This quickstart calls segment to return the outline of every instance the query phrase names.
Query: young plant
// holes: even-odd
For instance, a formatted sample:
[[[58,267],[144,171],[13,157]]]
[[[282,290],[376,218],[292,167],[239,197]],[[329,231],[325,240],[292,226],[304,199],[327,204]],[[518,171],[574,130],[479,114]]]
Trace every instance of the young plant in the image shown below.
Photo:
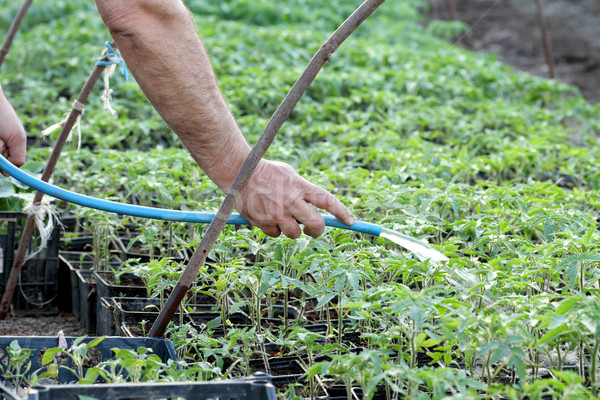
[[[53,361],[55,356],[59,353],[67,355],[70,359],[72,363],[72,367],[68,366],[60,366],[75,375],[79,383],[94,384],[100,374],[100,369],[97,367],[91,367],[84,371],[84,365],[89,352],[99,344],[105,337],[100,337],[88,342],[84,342],[85,337],[80,337],[75,339],[72,345],[68,350],[61,347],[56,347],[48,349],[44,354],[42,360],[42,365],[48,365]]]
[[[31,367],[31,363],[30,359],[33,349],[22,349],[17,340],[13,340],[6,349],[8,356],[8,363],[2,377],[4,381],[10,383],[17,391],[26,380]]]

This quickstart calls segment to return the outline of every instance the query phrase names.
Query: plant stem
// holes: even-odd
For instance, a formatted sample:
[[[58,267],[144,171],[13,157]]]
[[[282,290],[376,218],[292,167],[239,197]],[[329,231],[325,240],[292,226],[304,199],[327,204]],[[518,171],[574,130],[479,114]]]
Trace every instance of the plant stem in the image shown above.
[[[93,245],[94,249],[93,266],[93,270],[99,270],[100,249],[100,245],[101,241],[99,237],[100,233],[95,229],[94,228],[93,235]]]
[[[256,295],[256,311],[257,331],[260,336],[263,336],[258,340],[261,349],[261,353],[265,367],[266,373],[270,375],[271,373],[270,369],[270,365],[268,359],[264,342],[265,337],[262,333],[261,320],[261,300],[260,296]]]
[[[286,287],[284,290],[284,332],[288,331],[289,320],[288,315],[288,310],[289,304],[288,306],[289,298],[289,289]]]
[[[580,274],[579,280],[580,292],[583,292],[584,288],[584,282],[585,272],[584,274],[586,263],[582,261],[580,263],[581,267],[580,265],[579,275]]]
[[[227,297],[226,293],[217,293],[218,303],[220,309],[222,328],[223,326],[224,337],[228,336],[227,335],[227,324],[226,322],[228,318],[227,298],[225,297]]]
[[[244,189],[258,164],[266,152],[279,130],[326,61],[330,60],[332,55],[345,39],[350,36],[358,26],[386,0],[366,0],[330,37],[317,52],[277,109],[267,124],[261,136],[243,164],[232,186],[201,241],[191,258],[168,301],[166,306],[161,312],[149,334],[152,337],[160,337],[164,335],[168,322],[176,310],[178,305],[194,280],[199,270],[219,236],[233,210],[236,201]]]
[[[416,366],[416,330],[414,326],[414,321],[413,324],[413,329],[411,330],[410,351],[411,351],[410,358],[410,364],[411,368],[415,368]]]
[[[173,222],[171,221],[168,222],[169,235],[168,242],[167,257],[171,257],[173,254],[172,248],[173,244]]]
[[[352,386],[352,380],[350,376],[347,376],[346,381],[347,398],[348,400],[352,400],[352,394],[351,390]]]
[[[491,355],[489,352],[485,363],[485,369],[488,379],[488,383],[487,381],[488,387],[489,388],[493,387],[492,386],[492,375],[489,360],[490,362]]]
[[[327,329],[327,335],[329,335],[333,333],[333,328],[331,324],[331,319],[329,307],[328,304],[330,303],[327,303],[327,304],[323,306],[323,308],[325,312]]]
[[[109,266],[109,233],[110,229],[108,224],[107,224],[105,232],[104,241],[104,270],[108,272]]]
[[[343,307],[342,300],[343,292],[342,292],[338,294],[338,343],[341,347],[342,344],[343,332]]]
[[[583,350],[583,340],[580,340],[578,345],[579,349],[579,372],[581,377],[585,379],[585,366]]]

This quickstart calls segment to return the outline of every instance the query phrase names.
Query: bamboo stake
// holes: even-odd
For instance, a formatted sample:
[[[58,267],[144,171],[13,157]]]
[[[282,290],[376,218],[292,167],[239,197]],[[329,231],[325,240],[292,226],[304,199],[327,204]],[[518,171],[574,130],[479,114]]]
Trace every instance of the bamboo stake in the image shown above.
[[[549,70],[549,77],[554,80],[555,77],[555,67],[552,49],[550,43],[549,37],[546,25],[543,8],[541,0],[535,0],[536,4],[538,20],[539,21],[542,37],[544,51],[546,60]]]
[[[65,143],[73,127],[77,120],[83,112],[83,106],[86,102],[95,84],[100,77],[106,66],[96,65],[87,79],[72,109],[64,123],[50,157],[43,171],[41,180],[48,182],[52,174]],[[35,223],[35,216],[32,212],[28,217],[20,239],[18,248],[0,305],[0,320],[5,319],[8,312],[28,247],[32,237]],[[33,201],[33,205],[39,205],[44,194],[40,191],[36,191]]]
[[[257,165],[264,155],[284,122],[325,63],[346,38],[350,36],[358,26],[386,0],[366,0],[329,38],[321,47],[313,57],[300,77],[292,87],[267,124],[261,136],[243,164],[231,188],[197,248],[193,254],[166,304],[149,332],[149,337],[162,337],[170,320],[178,308],[183,298],[193,283],[199,270],[224,227],[235,206],[235,201],[244,189],[253,173]]]
[[[9,50],[11,46],[15,36],[33,0],[25,0],[14,19],[10,27],[6,38],[0,51],[0,69],[2,65]]]

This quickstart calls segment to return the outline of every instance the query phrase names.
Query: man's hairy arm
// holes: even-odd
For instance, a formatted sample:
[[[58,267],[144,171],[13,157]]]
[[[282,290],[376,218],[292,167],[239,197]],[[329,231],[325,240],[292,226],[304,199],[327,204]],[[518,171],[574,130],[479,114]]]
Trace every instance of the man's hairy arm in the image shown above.
[[[0,153],[16,166],[24,165],[26,152],[26,135],[23,127],[17,115],[5,96],[0,85]],[[6,176],[8,174],[1,172]]]
[[[180,0],[96,0],[96,4],[103,20],[109,29],[129,68],[149,100],[166,122],[180,138],[199,165],[216,184],[225,192],[229,190],[242,164],[250,152],[250,148],[238,126],[219,88],[208,57],[188,11]],[[269,235],[276,236],[282,232],[292,238],[300,236],[301,232],[296,220],[303,223],[305,233],[315,237],[321,234],[324,228],[323,220],[311,204],[329,211],[346,224],[354,223],[352,215],[333,195],[303,179],[287,164],[261,160],[247,187],[237,201],[237,208],[248,220]]]

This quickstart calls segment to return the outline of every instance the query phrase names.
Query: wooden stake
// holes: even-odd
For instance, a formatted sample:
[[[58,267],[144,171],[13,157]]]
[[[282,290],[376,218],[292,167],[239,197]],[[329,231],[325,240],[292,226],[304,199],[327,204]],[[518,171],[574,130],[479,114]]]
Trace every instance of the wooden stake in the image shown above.
[[[453,20],[457,20],[458,19],[457,16],[456,8],[454,2],[454,0],[447,0],[448,7],[449,11],[450,18]]]
[[[257,165],[264,155],[281,127],[292,111],[297,103],[314,79],[326,61],[330,60],[331,56],[346,38],[350,36],[358,26],[386,0],[366,0],[330,37],[315,54],[302,74],[292,87],[267,124],[261,136],[243,164],[231,188],[197,248],[193,254],[167,302],[149,332],[149,337],[162,337],[170,320],[177,310],[183,298],[195,280],[198,272],[204,262],[231,214],[235,205],[235,199],[239,197],[247,184]]]
[[[0,51],[0,69],[11,46],[15,36],[24,18],[24,17],[33,1],[34,0],[25,0],[14,19],[10,27],[6,38]]]
[[[543,8],[541,0],[535,0],[537,9],[537,14],[540,26],[542,37],[543,46],[546,60],[549,70],[549,77],[554,80],[555,76],[555,67],[552,50],[546,25]]]

